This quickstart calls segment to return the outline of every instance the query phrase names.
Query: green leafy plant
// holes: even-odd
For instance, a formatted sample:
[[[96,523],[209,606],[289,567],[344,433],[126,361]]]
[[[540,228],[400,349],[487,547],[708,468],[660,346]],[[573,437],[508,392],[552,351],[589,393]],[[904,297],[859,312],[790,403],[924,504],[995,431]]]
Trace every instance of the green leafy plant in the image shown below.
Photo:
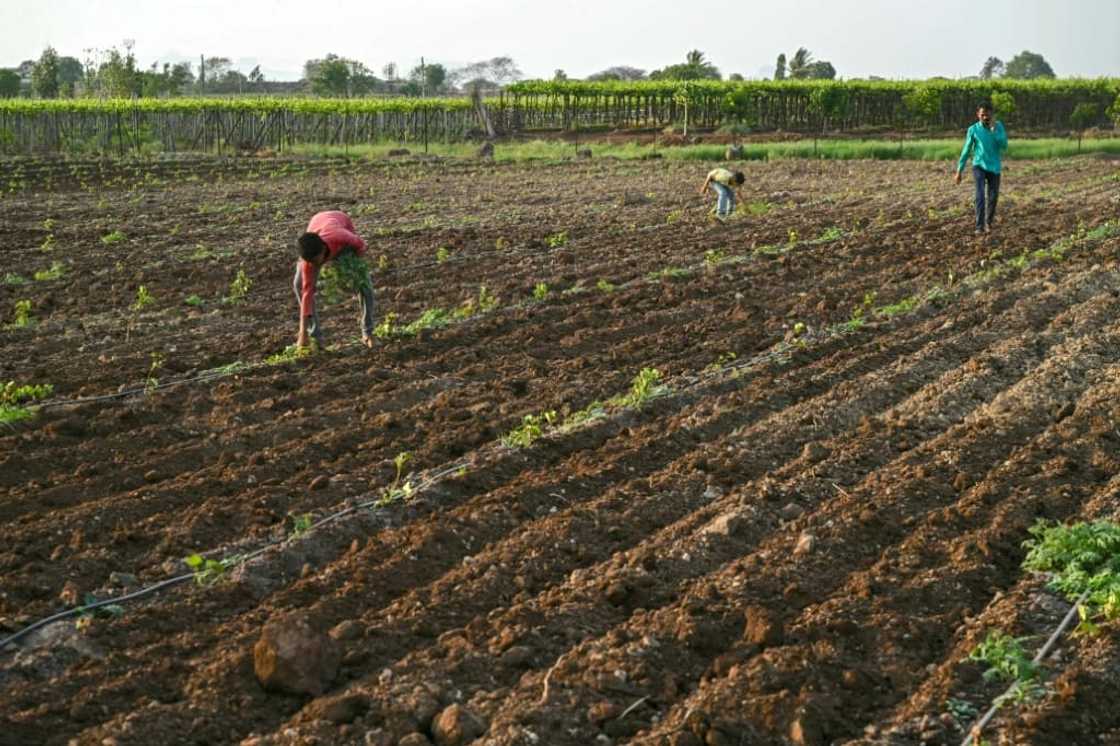
[[[192,294],[183,301],[188,305],[196,307],[200,307],[204,304],[204,300],[196,294]]]
[[[292,523],[291,535],[293,538],[300,537],[307,533],[311,528],[314,521],[312,513],[304,513],[299,515],[291,515]]]
[[[48,252],[52,251],[55,247],[55,240],[53,234],[48,234],[38,248],[43,252]]]
[[[384,272],[388,270],[390,266],[390,261],[387,255],[384,254],[379,256],[377,264],[377,268],[379,272]]]
[[[19,300],[14,303],[14,313],[12,326],[16,328],[26,328],[31,326],[34,322],[31,316],[31,300]]]
[[[548,410],[537,415],[529,414],[524,416],[521,425],[503,436],[502,443],[509,448],[524,448],[529,446],[543,435],[547,428],[553,427],[557,420],[556,411]]]
[[[839,226],[833,226],[826,229],[818,238],[818,242],[828,242],[836,240],[840,238],[844,235],[844,231]]]
[[[91,593],[87,593],[83,598],[83,604],[76,608],[80,618],[88,619],[93,618],[113,618],[122,616],[125,612],[124,608],[118,604],[107,604],[94,607],[99,601],[95,595]]]
[[[145,382],[145,389],[147,393],[151,393],[158,388],[159,382],[156,374],[162,367],[165,361],[163,353],[156,351],[150,352],[150,363]]]
[[[721,249],[708,249],[704,255],[704,263],[710,267],[713,267],[725,261],[726,257],[726,252]]]
[[[550,290],[548,284],[544,282],[540,282],[535,285],[532,295],[533,300],[536,302],[543,302],[550,296]]]
[[[136,299],[130,307],[132,311],[137,312],[154,303],[154,299],[147,289],[145,285],[139,285],[137,292]]]
[[[558,248],[567,244],[568,240],[568,234],[565,230],[551,235],[546,238],[547,245],[551,248]]]
[[[3,276],[3,284],[13,286],[18,286],[26,284],[28,281],[23,277],[17,274],[8,272]]]
[[[480,285],[477,296],[466,301],[457,308],[452,314],[453,319],[459,320],[492,310],[498,306],[500,302],[498,298],[484,285]]]
[[[252,286],[252,282],[245,272],[243,268],[239,268],[238,272],[231,282],[229,294],[227,298],[228,302],[235,304],[242,303],[247,296]]]
[[[52,263],[50,269],[36,271],[33,276],[35,281],[48,281],[60,279],[65,274],[65,267],[58,261]]]
[[[791,246],[797,243],[798,239],[798,232],[794,229],[788,229],[787,242]]]
[[[600,278],[596,284],[596,289],[607,294],[614,292],[618,287],[605,278]]]
[[[443,263],[449,259],[451,254],[450,250],[445,247],[438,247],[436,254],[436,259],[437,263]]]
[[[1048,585],[1072,601],[1086,593],[1086,597],[1080,609],[1081,621],[1077,631],[1081,634],[1094,634],[1098,627],[1096,620],[1113,621],[1120,617],[1120,524],[1106,519],[1092,522],[1080,522],[1069,526],[1040,522],[1030,529],[1031,538],[1023,544],[1029,550],[1022,566],[1031,571],[1053,574]]]
[[[377,506],[384,506],[397,501],[409,499],[416,491],[410,479],[406,478],[405,467],[411,460],[411,454],[407,452],[400,452],[394,459],[395,474],[393,482],[386,488],[381,497],[377,502]]]
[[[396,335],[395,321],[398,315],[391,312],[386,314],[376,326],[373,333],[375,337],[382,339],[387,339]]]
[[[350,251],[344,251],[334,260],[326,265],[320,272],[321,284],[321,290],[325,299],[329,302],[336,302],[345,294],[351,294],[366,291],[372,291],[369,266],[363,259]]]
[[[685,279],[692,275],[693,271],[686,268],[674,267],[670,266],[659,270],[653,271],[647,274],[647,280],[654,282],[665,280]]]
[[[983,663],[987,665],[987,670],[983,673],[985,679],[1000,681],[1027,681],[1035,678],[1040,674],[1037,664],[1033,663],[1023,647],[1023,643],[1031,637],[1014,638],[1001,630],[994,629],[989,631],[984,641],[971,651],[967,660]]]
[[[241,556],[237,555],[219,560],[207,559],[198,554],[191,554],[182,561],[193,571],[195,582],[201,586],[213,585],[223,578],[228,569],[237,565],[241,560]]]
[[[684,211],[680,209],[669,212],[666,217],[666,223],[671,224],[680,220],[684,216]]]
[[[313,339],[307,346],[301,347],[293,344],[285,347],[283,351],[270,356],[266,357],[264,363],[267,365],[278,365],[293,362],[311,356],[317,350],[317,345]]]
[[[20,385],[13,381],[9,381],[0,387],[0,424],[10,424],[15,422],[32,418],[35,411],[27,405],[50,396],[53,392],[53,386],[49,384],[30,384]]]
[[[630,390],[627,394],[618,396],[608,400],[608,404],[639,409],[656,396],[668,391],[668,387],[661,383],[662,375],[656,368],[643,368],[632,381]]]
[[[126,240],[126,236],[119,230],[115,230],[105,235],[101,236],[101,242],[106,245],[109,245]]]

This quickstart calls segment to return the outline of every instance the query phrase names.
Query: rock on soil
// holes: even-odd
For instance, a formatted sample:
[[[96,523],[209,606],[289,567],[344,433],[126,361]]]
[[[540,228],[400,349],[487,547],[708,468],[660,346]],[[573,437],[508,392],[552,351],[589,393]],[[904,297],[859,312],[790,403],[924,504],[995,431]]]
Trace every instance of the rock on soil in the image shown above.
[[[297,614],[291,616],[272,619],[266,624],[254,649],[254,671],[264,689],[299,694],[321,695],[336,677],[340,661],[340,649],[334,639],[313,629],[305,615]]]
[[[458,704],[452,704],[441,712],[432,724],[432,733],[437,746],[458,746],[469,743],[484,733],[485,729],[481,722],[466,708]]]

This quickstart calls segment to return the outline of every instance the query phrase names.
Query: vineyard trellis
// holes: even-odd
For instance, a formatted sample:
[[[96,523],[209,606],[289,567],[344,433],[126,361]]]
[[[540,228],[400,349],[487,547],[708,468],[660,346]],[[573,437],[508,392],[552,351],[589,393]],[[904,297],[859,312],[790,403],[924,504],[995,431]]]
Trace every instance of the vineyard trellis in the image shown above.
[[[483,136],[488,129],[483,117],[501,134],[551,130],[659,128],[674,125],[710,129],[732,124],[765,131],[777,130],[817,134],[826,130],[848,132],[876,128],[930,130],[956,129],[972,119],[977,102],[993,98],[1013,104],[1004,116],[1016,129],[1068,130],[1078,105],[1088,105],[1097,117],[1090,125],[1105,125],[1120,114],[1120,78],[1091,80],[1000,81],[641,81],[633,82],[527,81],[514,84],[477,106],[468,98],[331,99],[270,97],[217,99],[194,98],[115,100],[0,100],[0,153],[32,153],[182,151],[282,150],[293,145],[314,144],[347,146],[380,142],[456,142]]]

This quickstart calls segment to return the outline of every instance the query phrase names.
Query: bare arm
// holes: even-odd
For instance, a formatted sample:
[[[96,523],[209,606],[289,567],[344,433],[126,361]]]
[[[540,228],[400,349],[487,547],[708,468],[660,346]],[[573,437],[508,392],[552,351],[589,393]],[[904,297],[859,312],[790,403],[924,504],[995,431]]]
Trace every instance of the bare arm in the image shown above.
[[[708,186],[711,181],[711,175],[709,174],[706,178],[702,186],[699,191],[699,194],[703,195],[706,191]]]

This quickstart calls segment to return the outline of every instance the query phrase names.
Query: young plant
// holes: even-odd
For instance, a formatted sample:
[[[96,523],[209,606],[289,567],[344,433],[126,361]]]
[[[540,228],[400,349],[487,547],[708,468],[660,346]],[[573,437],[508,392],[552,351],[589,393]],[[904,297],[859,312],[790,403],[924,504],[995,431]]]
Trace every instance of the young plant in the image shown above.
[[[1040,522],[1030,529],[1031,537],[1023,544],[1029,551],[1023,563],[1023,568],[1036,572],[1052,574],[1048,585],[1072,601],[1087,593],[1079,612],[1081,620],[1077,633],[1090,635],[1096,633],[1099,620],[1111,621],[1120,618],[1120,524],[1106,519],[1092,522],[1082,522],[1067,526]]]
[[[165,360],[163,353],[156,351],[150,352],[150,363],[145,382],[145,389],[146,393],[150,394],[158,388],[159,384],[156,374],[163,365]]]
[[[547,429],[553,427],[557,420],[557,415],[555,411],[549,410],[536,415],[529,414],[524,416],[520,426],[512,430],[502,438],[502,443],[509,448],[526,448],[542,436]]]
[[[836,240],[842,237],[844,233],[840,227],[836,226],[828,227],[819,237],[818,242],[828,242]]]
[[[241,561],[241,557],[237,555],[219,560],[207,559],[198,554],[194,554],[187,557],[182,561],[193,571],[195,582],[199,585],[205,586],[215,584],[224,577],[228,569],[236,565]]]
[[[596,284],[596,288],[601,292],[608,294],[614,292],[618,287],[605,278],[600,278]]]
[[[300,537],[307,533],[313,524],[313,514],[309,513],[305,513],[300,515],[291,515],[292,521],[291,537],[296,538]]]
[[[548,284],[544,282],[540,282],[535,285],[532,295],[533,300],[536,302],[543,302],[550,296],[550,290]]]
[[[324,298],[330,302],[334,302],[341,298],[344,293],[349,294],[357,293],[367,290],[372,291],[369,266],[363,259],[350,252],[344,252],[322,269],[320,276],[322,281],[321,286]]]
[[[113,231],[101,237],[101,242],[106,245],[109,245],[126,240],[126,236],[119,230],[113,230]]]
[[[36,271],[33,276],[35,281],[48,281],[60,279],[63,275],[65,271],[65,267],[58,261],[52,263],[50,269]]]
[[[196,307],[200,307],[204,304],[204,300],[196,294],[192,294],[183,301],[188,305]]]
[[[1029,640],[1029,637],[1016,638],[997,629],[992,629],[988,634],[984,641],[971,651],[967,660],[985,663],[988,668],[983,674],[985,679],[1000,681],[1025,681],[1033,679],[1039,675],[1038,665],[1033,663],[1023,647],[1023,642]]]
[[[668,391],[668,387],[661,383],[662,375],[656,368],[643,368],[633,380],[630,390],[627,394],[614,397],[607,402],[612,405],[640,409],[650,400],[656,396]]]
[[[34,416],[34,410],[27,405],[50,396],[53,392],[53,386],[49,384],[36,384],[18,385],[12,380],[0,386],[0,424],[9,424],[19,421],[29,419]]]
[[[723,262],[726,258],[726,252],[721,249],[708,249],[704,255],[704,261],[707,266],[713,267]]]
[[[244,301],[248,294],[252,286],[252,281],[246,274],[243,268],[239,268],[237,273],[230,286],[230,291],[227,300],[233,304],[238,304]]]
[[[397,314],[391,312],[386,314],[380,322],[376,326],[374,330],[374,336],[380,339],[386,339],[394,337],[398,334],[395,324]]]
[[[405,467],[411,459],[411,454],[407,452],[401,452],[394,458],[395,474],[394,479],[390,486],[386,488],[382,496],[376,504],[380,507],[401,500],[410,498],[415,490],[411,481],[405,477]]]
[[[18,286],[26,284],[28,281],[23,277],[17,274],[8,272],[3,276],[3,284],[13,286]]]
[[[547,244],[550,248],[557,248],[562,247],[568,243],[568,235],[566,231],[562,231],[548,236],[546,240]]]
[[[34,322],[31,316],[31,300],[20,300],[15,302],[13,322],[11,326],[15,328],[26,328],[31,326]]]
[[[39,250],[43,252],[49,252],[53,250],[55,246],[55,240],[53,234],[48,234],[40,245]]]
[[[138,287],[136,298],[133,304],[131,304],[130,309],[135,312],[138,312],[155,302],[154,299],[147,289],[143,284]]]
[[[443,263],[447,261],[450,257],[451,253],[449,249],[445,247],[438,247],[436,254],[436,259],[437,263]]]
[[[316,349],[316,343],[312,340],[308,346],[302,347],[295,345],[289,345],[281,352],[267,357],[264,362],[267,365],[280,365],[295,361],[312,355]]]

